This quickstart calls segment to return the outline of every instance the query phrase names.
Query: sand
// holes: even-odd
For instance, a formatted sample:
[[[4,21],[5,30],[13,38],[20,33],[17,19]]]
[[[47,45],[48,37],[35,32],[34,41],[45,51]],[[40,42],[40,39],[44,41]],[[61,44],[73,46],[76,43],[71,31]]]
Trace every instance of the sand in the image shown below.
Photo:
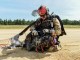
[[[58,51],[54,52],[48,52],[40,53],[34,52],[30,52],[26,50],[19,48],[18,48],[11,50],[6,50],[8,51],[2,50],[0,47],[0,60],[80,60],[80,29],[66,29],[67,35],[63,36],[61,36],[59,40],[60,40],[62,47],[62,49]],[[15,30],[9,29],[11,30],[7,29],[1,29],[0,32],[0,44],[3,43],[7,43],[7,45],[9,40],[8,39],[19,33],[19,32],[23,30],[21,29],[13,29]],[[22,36],[21,35],[20,40],[24,40],[28,32],[27,32]]]

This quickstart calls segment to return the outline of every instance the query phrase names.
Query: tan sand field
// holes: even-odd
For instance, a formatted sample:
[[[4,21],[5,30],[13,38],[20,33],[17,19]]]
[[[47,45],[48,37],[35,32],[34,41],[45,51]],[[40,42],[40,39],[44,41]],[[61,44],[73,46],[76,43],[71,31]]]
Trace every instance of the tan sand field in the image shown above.
[[[66,29],[67,35],[63,36],[61,36],[59,40],[61,41],[62,49],[56,52],[47,52],[41,53],[33,52],[29,52],[23,49],[19,48],[18,48],[11,50],[6,50],[8,51],[2,50],[0,47],[0,60],[80,60],[80,29]],[[21,29],[13,29],[15,30],[9,29],[11,30],[7,29],[0,29],[0,44],[5,44],[3,43],[8,44],[9,44],[9,40],[8,39],[19,33],[19,32],[23,30]],[[22,36],[20,38],[21,41],[24,40],[28,32],[27,32]]]

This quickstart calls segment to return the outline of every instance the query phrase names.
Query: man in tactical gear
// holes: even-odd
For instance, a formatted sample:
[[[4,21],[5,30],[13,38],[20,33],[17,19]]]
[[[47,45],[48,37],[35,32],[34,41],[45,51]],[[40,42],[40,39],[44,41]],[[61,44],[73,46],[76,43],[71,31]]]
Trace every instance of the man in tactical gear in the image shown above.
[[[65,32],[63,24],[59,16],[57,15],[51,15],[49,14],[49,10],[44,6],[40,6],[37,11],[40,17],[40,18],[37,19],[37,22],[35,26],[36,30],[39,30],[47,28],[48,29],[54,29],[57,36],[57,42],[59,37],[59,36],[66,35],[66,32]],[[49,19],[50,21],[51,22],[48,21]],[[44,24],[44,22],[45,22],[45,23]]]

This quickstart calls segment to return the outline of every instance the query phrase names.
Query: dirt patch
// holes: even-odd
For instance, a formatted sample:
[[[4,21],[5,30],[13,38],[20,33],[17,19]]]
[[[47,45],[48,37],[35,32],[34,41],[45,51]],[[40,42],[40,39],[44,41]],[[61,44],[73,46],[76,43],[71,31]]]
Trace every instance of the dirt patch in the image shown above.
[[[62,49],[56,52],[47,52],[41,53],[33,52],[29,52],[23,49],[19,48],[13,50],[9,50],[7,51],[5,52],[9,54],[6,55],[5,53],[4,55],[5,51],[4,49],[4,51],[0,49],[0,60],[80,60],[80,29],[66,29],[67,35],[65,36],[60,37],[60,39],[58,40],[60,40],[62,45]],[[0,40],[2,40],[7,39],[17,34],[21,31],[23,30],[21,29],[17,29],[13,30],[9,29],[11,30],[6,29],[8,30],[0,30]],[[20,40],[24,40],[28,32],[27,32],[22,36],[21,35]],[[4,43],[6,42],[2,42],[0,41],[0,43]]]

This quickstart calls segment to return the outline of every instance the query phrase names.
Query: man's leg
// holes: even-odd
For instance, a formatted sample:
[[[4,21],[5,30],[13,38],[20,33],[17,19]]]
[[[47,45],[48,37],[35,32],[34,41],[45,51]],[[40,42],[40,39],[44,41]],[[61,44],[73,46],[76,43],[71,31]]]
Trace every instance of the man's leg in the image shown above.
[[[31,31],[26,37],[23,44],[23,48],[25,48],[28,40],[28,43],[30,40],[30,44],[32,42],[32,38]]]

